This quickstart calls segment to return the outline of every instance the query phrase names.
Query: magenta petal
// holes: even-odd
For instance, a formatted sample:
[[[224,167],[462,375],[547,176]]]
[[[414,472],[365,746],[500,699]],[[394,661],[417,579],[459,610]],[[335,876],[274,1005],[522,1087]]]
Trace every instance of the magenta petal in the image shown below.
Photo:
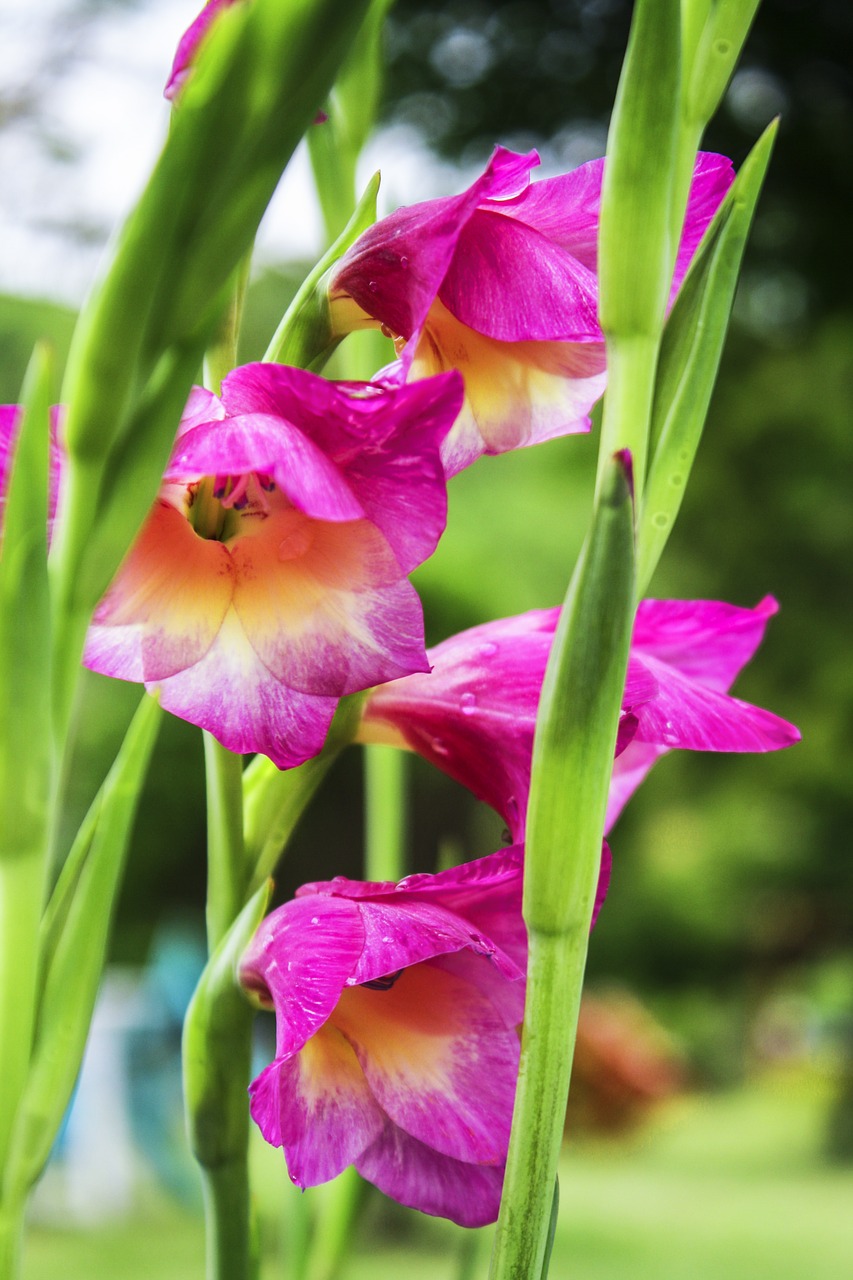
[[[211,732],[227,749],[239,753],[262,751],[281,769],[293,767],[316,755],[322,747],[337,705],[338,698],[301,693],[277,680],[253,653],[232,610],[227,616],[213,647],[199,663],[165,680],[146,684],[150,692],[158,692],[162,707],[176,715]]]
[[[241,983],[274,1003],[277,1019],[277,1057],[285,1057],[299,1051],[310,1037],[327,1021],[358,962],[366,938],[358,906],[345,900],[316,896],[307,896],[287,902],[264,920],[241,959],[239,973]]]
[[[203,8],[182,36],[178,44],[168,80],[164,90],[164,96],[170,100],[174,100],[183,86],[200,43],[220,10],[230,5],[235,0],[208,0]]]
[[[358,987],[345,991],[334,1013],[334,1023],[352,1044],[372,1092],[385,1113],[406,1132],[446,1155],[476,1163],[499,1164],[505,1159],[515,1091],[519,1051],[519,1036],[476,983],[428,962],[405,969],[389,989],[380,990]]]
[[[726,692],[742,669],[753,657],[763,637],[767,621],[779,610],[776,601],[768,595],[753,610],[716,601],[666,600],[643,600],[638,607],[632,640],[632,650],[641,658],[648,655],[677,668],[683,675],[697,679],[710,688]]]
[[[734,171],[731,161],[720,155],[700,152],[696,159],[681,238],[679,245],[670,298],[672,302],[703,236],[734,179]]]
[[[399,1203],[428,1214],[445,1217],[464,1227],[477,1227],[491,1223],[497,1218],[504,1175],[504,1165],[494,1166],[475,1165],[443,1156],[388,1122],[382,1134],[356,1162],[356,1168],[363,1177]]]
[[[635,742],[631,743],[615,761],[609,790],[604,832],[608,834],[628,800],[645,778],[650,770],[659,758],[666,753],[667,747]]]
[[[461,230],[482,199],[499,199],[517,195],[528,182],[530,169],[538,163],[536,152],[521,157],[498,147],[483,175],[462,195],[404,207],[370,227],[347,252],[333,273],[329,289],[332,296],[344,294],[352,297],[366,313],[388,327],[395,334],[409,340],[421,327],[450,263]]]
[[[384,1129],[385,1119],[369,1088],[351,1046],[334,1027],[324,1027],[301,1052],[284,1061],[276,1060],[250,1085],[251,1114],[269,1144],[284,1148],[291,1180],[300,1187],[315,1186],[336,1177],[365,1151]]]
[[[799,731],[791,724],[770,712],[709,688],[671,666],[647,656],[644,660],[659,683],[656,697],[637,710],[636,741],[694,750],[738,752],[760,752],[778,749],[799,741]]]
[[[347,521],[362,518],[364,512],[341,472],[299,429],[280,417],[270,414],[254,413],[232,416],[224,420],[199,425],[183,434],[178,441],[166,475],[166,479],[186,481],[219,474],[240,476],[255,472],[272,475],[283,492],[298,509],[315,518],[336,521]]]
[[[457,319],[484,335],[503,341],[545,340],[602,341],[602,334],[597,318],[597,283],[593,273],[534,229],[517,220],[482,208],[474,213],[460,233],[456,251],[438,294],[442,302]]]
[[[599,218],[604,159],[597,159],[587,163],[567,174],[530,184],[518,199],[495,206],[498,211],[529,225],[592,271],[596,268]]]

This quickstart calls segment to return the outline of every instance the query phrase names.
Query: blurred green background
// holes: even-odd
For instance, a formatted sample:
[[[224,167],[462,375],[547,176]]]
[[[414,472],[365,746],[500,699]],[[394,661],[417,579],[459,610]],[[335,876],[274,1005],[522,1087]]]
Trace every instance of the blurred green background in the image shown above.
[[[613,831],[613,884],[590,948],[589,989],[632,993],[664,1036],[661,1061],[677,1063],[677,1089],[695,1096],[656,1113],[647,1129],[626,1139],[588,1137],[567,1156],[556,1276],[752,1277],[846,1277],[853,1263],[848,1214],[853,1180],[853,888],[851,776],[853,473],[853,299],[848,230],[853,162],[853,9],[832,0],[774,0],[761,11],[738,73],[705,145],[740,160],[771,115],[782,112],[780,136],[747,259],[717,393],[680,520],[652,588],[656,596],[713,597],[748,606],[772,592],[782,608],[735,692],[796,722],[803,744],[762,758],[672,754],[658,765]],[[494,5],[397,0],[389,24],[385,128],[411,130],[445,159],[469,166],[484,160],[496,140],[517,148],[538,145],[549,173],[601,154],[631,7],[622,0],[558,0]],[[481,462],[451,482],[449,527],[435,557],[416,574],[432,643],[464,626],[560,601],[588,518],[596,433]],[[200,931],[204,882],[203,777],[198,733],[170,719],[161,737],[139,822],[113,944],[117,963],[143,964],[158,933],[177,920]],[[454,785],[416,759],[411,762],[410,868],[431,869],[439,856],[478,857],[501,844],[501,824]],[[304,880],[359,869],[361,853],[360,760],[355,750],[339,764],[300,830],[278,880],[280,897]],[[107,766],[138,696],[137,689],[93,677],[88,681],[69,830],[73,829]],[[149,1275],[174,1236],[175,1276],[199,1275],[196,1221],[156,1197],[140,1211],[159,1224],[157,1242],[144,1225],[131,1237],[116,1229],[114,1272],[81,1251],[79,1274]],[[0,399],[14,401],[33,341],[47,335],[63,358],[74,316],[59,304],[0,297]],[[381,1230],[390,1275],[413,1239],[422,1246],[430,1275],[452,1275],[458,1232],[369,1205],[365,1221]],[[257,358],[299,279],[302,264],[285,264],[256,278],[250,297],[243,356]],[[31,1245],[31,1278],[71,1274],[66,1235],[46,1233]],[[579,1127],[603,1127],[578,1113]]]

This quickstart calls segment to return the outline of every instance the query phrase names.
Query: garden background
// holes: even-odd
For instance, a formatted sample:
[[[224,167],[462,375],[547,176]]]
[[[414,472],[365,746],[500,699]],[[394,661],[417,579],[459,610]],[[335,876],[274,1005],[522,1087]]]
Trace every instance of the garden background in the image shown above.
[[[853,890],[851,786],[853,469],[853,263],[849,249],[853,145],[853,11],[840,0],[774,0],[761,10],[735,78],[703,145],[740,161],[769,118],[782,114],[780,134],[750,244],[728,346],[691,490],[652,589],[657,596],[712,597],[747,606],[771,592],[782,606],[758,658],[734,692],[797,723],[802,745],[765,756],[669,755],[635,797],[613,833],[614,881],[589,953],[591,1080],[574,1104],[553,1275],[560,1280],[562,1241],[587,1280],[631,1276],[842,1280],[853,1264],[849,1211],[853,1177]],[[0,8],[9,73],[0,89],[0,153],[5,165],[0,276],[0,401],[14,401],[34,340],[48,335],[63,359],[81,292],[113,221],[128,207],[169,116],[160,94],[177,37],[196,11],[194,2],[46,0],[26,14]],[[58,1159],[34,1205],[41,1222],[29,1241],[27,1276],[201,1276],[200,1226],[189,1163],[181,1157],[176,1024],[201,956],[204,859],[203,769],[199,736],[190,726],[167,717],[146,787],[115,933],[107,1025],[120,1027],[128,1112],[123,1140],[134,1161],[127,1200],[105,1196],[96,1174],[69,1192]],[[517,150],[539,146],[545,177],[602,154],[631,9],[626,0],[557,0],[502,4],[399,1],[390,9],[382,123],[364,168],[383,168],[385,207],[464,188],[498,141]],[[472,623],[558,602],[586,522],[597,441],[570,437],[482,462],[451,482],[449,529],[434,558],[415,575],[434,642]],[[257,359],[323,234],[302,160],[275,211],[250,296],[242,358]],[[461,789],[413,758],[410,869],[431,870],[440,856],[478,856],[501,844],[500,822]],[[365,1205],[353,1278],[385,1261],[389,1278],[405,1268],[432,1277],[458,1273],[458,1230],[370,1199]],[[310,809],[278,881],[280,899],[302,881],[360,867],[359,759],[353,751],[338,764],[338,801]],[[75,829],[119,742],[138,693],[91,675],[70,829]],[[278,1153],[259,1151],[267,1167],[265,1222],[275,1232],[289,1193]],[[671,1095],[646,1112],[646,1097]]]

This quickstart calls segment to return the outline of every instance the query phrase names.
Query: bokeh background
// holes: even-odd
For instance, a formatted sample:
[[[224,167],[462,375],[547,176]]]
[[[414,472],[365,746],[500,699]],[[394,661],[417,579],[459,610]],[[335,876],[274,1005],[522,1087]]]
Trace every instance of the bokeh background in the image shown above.
[[[656,768],[614,829],[612,889],[591,945],[584,1059],[579,1060],[554,1274],[597,1276],[846,1277],[853,1266],[853,859],[851,853],[853,459],[853,261],[849,250],[853,161],[853,9],[843,0],[767,0],[705,146],[741,161],[765,123],[781,114],[780,135],[749,248],[717,391],[685,505],[652,590],[657,596],[712,597],[748,606],[772,592],[782,609],[735,692],[798,723],[803,744],[765,758],[671,755]],[[27,9],[3,0],[0,27],[7,63],[1,90],[0,400],[15,400],[33,341],[49,336],[62,363],[78,306],[112,230],[142,182],[169,120],[160,94],[178,34],[195,14],[195,0],[43,0]],[[31,1279],[62,1274],[79,1257],[80,1274],[201,1276],[192,1174],[181,1151],[175,1029],[198,962],[204,883],[204,812],[201,746],[197,732],[171,719],[163,731],[141,813],[113,942],[114,969],[101,1020],[123,1075],[110,1134],[96,1159],[102,1174],[122,1140],[134,1168],[112,1210],[97,1170],[61,1181],[61,1160],[44,1182],[30,1255]],[[499,4],[397,0],[388,17],[383,117],[364,158],[363,175],[382,167],[385,207],[463,188],[496,144],[540,150],[544,177],[601,155],[630,17],[628,0],[528,0]],[[432,642],[465,626],[561,600],[588,517],[596,433],[481,462],[452,481],[448,531],[433,560],[416,574]],[[323,236],[305,156],[297,156],[261,236],[244,337],[244,358],[257,358]],[[487,854],[502,842],[500,823],[452,783],[411,761],[410,868]],[[361,856],[360,757],[354,750],[340,764],[297,834],[277,891],[341,870],[357,874]],[[68,830],[75,826],[104,773],[137,698],[137,689],[90,677]],[[367,1203],[352,1276],[381,1248],[392,1272],[414,1241],[431,1276],[457,1274],[459,1239],[449,1228]],[[271,1222],[288,1194],[278,1158],[262,1151]],[[68,1226],[77,1219],[110,1219],[93,1238]],[[97,1129],[105,1093],[77,1129]]]

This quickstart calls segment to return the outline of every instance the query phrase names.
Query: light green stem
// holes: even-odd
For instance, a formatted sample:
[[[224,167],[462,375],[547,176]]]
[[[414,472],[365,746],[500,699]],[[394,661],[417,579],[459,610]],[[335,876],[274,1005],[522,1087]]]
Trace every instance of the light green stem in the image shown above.
[[[21,1273],[23,1242],[23,1226],[25,1202],[17,1199],[0,1204],[0,1280],[17,1280]]]
[[[206,1233],[206,1280],[255,1280],[258,1271],[251,1242],[253,1231],[247,1161],[238,1160],[212,1168],[202,1168]],[[240,1080],[241,1091],[245,1091],[246,1080]],[[247,1123],[246,1138],[248,1143],[248,1109],[246,1108]]]
[[[247,876],[243,836],[242,757],[227,750],[211,734],[204,732],[206,774],[208,835],[208,884],[206,913],[209,953],[213,952],[244,905],[247,885]]]
[[[405,873],[406,806],[406,783],[407,757],[405,752],[385,745],[369,745],[364,748],[365,758],[365,871],[367,880],[400,880]]]
[[[46,860],[42,849],[0,858],[0,1083],[0,1179],[6,1166],[15,1118],[28,1075],[34,1029],[38,962],[39,922],[43,904]],[[3,1200],[3,1188],[0,1180],[0,1205]]]
[[[624,448],[631,452],[635,498],[639,502],[643,489],[647,464],[649,428],[660,339],[643,334],[610,338],[607,345],[608,385],[604,402],[599,457],[598,486],[599,492],[604,469],[613,455]]]

